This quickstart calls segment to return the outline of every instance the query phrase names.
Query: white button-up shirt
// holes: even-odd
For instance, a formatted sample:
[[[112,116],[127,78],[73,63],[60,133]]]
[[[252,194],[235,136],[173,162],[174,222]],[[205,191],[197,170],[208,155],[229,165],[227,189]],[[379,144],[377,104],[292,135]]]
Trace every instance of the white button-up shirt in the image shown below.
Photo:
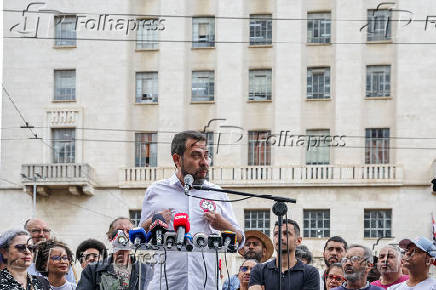
[[[207,198],[221,200],[229,200],[226,193],[210,191],[196,190],[191,190],[190,195],[201,197],[205,197],[205,199],[190,197],[184,194],[184,189],[175,173],[171,178],[159,181],[152,184],[146,191],[143,203],[141,215],[141,223],[155,214],[169,209],[173,212],[173,218],[175,213],[185,213],[189,214],[190,230],[191,235],[201,232],[208,235],[212,233],[219,233],[219,231],[213,229],[204,217],[205,210],[214,211],[230,222],[234,228],[242,234],[243,232],[238,225],[234,216],[231,203],[227,202],[213,201],[207,200]],[[166,269],[169,289],[205,289],[203,285],[206,276],[203,259],[200,252],[167,252],[167,256]],[[216,255],[213,253],[204,253],[207,269],[207,282],[206,289],[216,289]],[[152,282],[149,284],[149,289],[160,289],[160,282],[164,290],[166,289],[164,275],[161,271],[160,267],[156,264]],[[219,187],[206,181],[204,185],[211,187],[219,188]],[[169,229],[173,230],[173,219],[169,225]]]

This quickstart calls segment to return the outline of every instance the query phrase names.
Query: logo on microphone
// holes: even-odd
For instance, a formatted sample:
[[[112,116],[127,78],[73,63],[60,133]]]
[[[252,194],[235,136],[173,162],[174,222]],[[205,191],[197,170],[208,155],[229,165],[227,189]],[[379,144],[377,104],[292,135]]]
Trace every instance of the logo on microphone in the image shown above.
[[[202,199],[199,204],[200,206],[200,208],[202,208],[204,212],[215,212],[216,208],[216,205],[214,201],[205,199]]]

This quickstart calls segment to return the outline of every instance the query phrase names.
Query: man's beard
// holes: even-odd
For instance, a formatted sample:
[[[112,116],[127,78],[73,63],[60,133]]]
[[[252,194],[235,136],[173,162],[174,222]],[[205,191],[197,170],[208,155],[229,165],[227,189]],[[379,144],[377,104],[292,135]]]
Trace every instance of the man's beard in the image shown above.
[[[248,251],[248,252],[244,254],[244,259],[254,259],[259,262],[260,262],[262,258],[262,254],[261,253],[257,253],[253,251]]]
[[[345,273],[344,275],[347,281],[355,282],[364,278],[365,273],[365,269],[362,269],[358,271],[351,274],[349,274]]]
[[[203,184],[205,178],[199,177],[197,172],[193,173],[187,171],[184,166],[183,160],[182,158],[181,166],[181,170],[182,176],[186,176],[188,174],[192,175],[192,176],[194,179],[194,184]],[[204,167],[203,167],[198,170],[199,171],[208,171],[208,169]]]
[[[330,262],[326,259],[324,258],[325,265],[328,266],[329,266],[334,263],[339,263],[338,259],[335,259],[338,261],[334,262]]]

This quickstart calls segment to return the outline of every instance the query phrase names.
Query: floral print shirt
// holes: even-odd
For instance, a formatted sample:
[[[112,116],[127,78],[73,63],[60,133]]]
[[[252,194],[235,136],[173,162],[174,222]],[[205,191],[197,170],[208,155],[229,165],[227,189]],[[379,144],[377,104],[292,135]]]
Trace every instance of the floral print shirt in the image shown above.
[[[0,271],[0,290],[42,290],[46,289],[44,287],[38,280],[35,276],[27,275],[27,287],[26,289],[17,281],[15,279],[10,273],[7,269],[4,269]]]

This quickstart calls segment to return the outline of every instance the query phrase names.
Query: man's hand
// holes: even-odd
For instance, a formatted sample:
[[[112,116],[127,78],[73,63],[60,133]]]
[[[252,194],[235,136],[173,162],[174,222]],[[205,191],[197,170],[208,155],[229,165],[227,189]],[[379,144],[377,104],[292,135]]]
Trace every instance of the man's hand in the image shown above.
[[[161,214],[165,220],[165,221],[168,225],[171,221],[173,217],[172,214],[171,209],[167,209],[158,213]],[[148,231],[152,221],[152,217],[142,223],[142,227],[147,231]]]
[[[239,232],[235,230],[235,229],[229,221],[222,217],[222,215],[218,213],[212,212],[205,212],[204,214],[204,218],[208,221],[212,228],[216,230],[223,231],[227,230],[230,231],[235,232],[237,237],[238,243],[242,243],[242,234]]]

